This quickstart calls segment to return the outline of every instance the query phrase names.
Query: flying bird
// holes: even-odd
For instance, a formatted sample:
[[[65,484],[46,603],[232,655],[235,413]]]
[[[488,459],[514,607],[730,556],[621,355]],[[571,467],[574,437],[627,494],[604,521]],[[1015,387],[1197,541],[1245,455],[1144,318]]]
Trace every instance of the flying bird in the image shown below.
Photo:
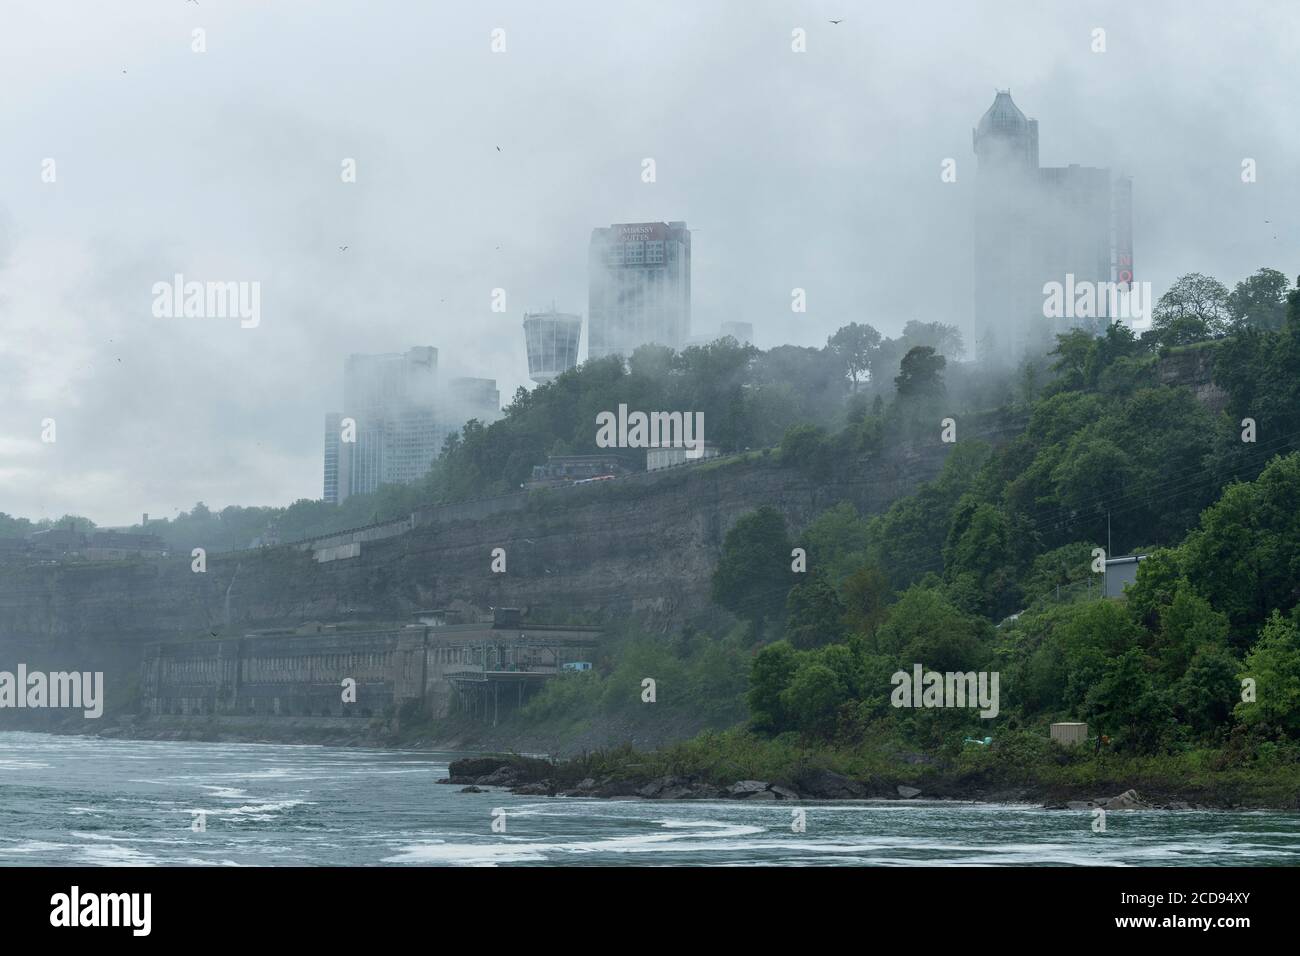
[[[833,20],[829,20],[829,22],[835,25],[837,25],[843,22],[843,19],[831,19]]]
[[[339,250],[342,252],[347,250],[349,246],[345,245],[344,245],[339,247]]]
[[[501,147],[500,146],[496,146],[496,151],[500,152],[501,151]]]

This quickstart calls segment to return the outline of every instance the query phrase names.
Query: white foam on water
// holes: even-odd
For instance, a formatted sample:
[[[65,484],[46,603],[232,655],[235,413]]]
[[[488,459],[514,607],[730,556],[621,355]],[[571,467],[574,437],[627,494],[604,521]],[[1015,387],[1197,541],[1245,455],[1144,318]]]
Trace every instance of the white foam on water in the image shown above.
[[[721,822],[713,821],[693,821],[668,819],[660,821],[660,825],[667,828],[702,827],[707,827],[728,828],[734,825]]]
[[[746,848],[746,843],[720,844],[718,840],[767,832],[765,827],[709,821],[698,822],[676,821],[677,832],[651,833],[566,842],[455,843],[437,842],[406,847],[396,855],[384,858],[383,862],[402,863],[442,863],[447,864],[472,862],[488,865],[506,862],[546,861],[553,855],[629,854],[675,852],[711,852],[721,848]],[[672,830],[668,821],[661,825]]]
[[[313,804],[312,802],[300,799],[289,799],[277,802],[258,804],[249,804],[238,807],[225,807],[210,809],[196,808],[191,811],[178,811],[183,813],[204,812],[207,816],[228,817],[244,817],[257,820],[272,820],[274,814],[300,806]]]
[[[53,843],[37,840],[9,847],[0,847],[0,855],[44,853],[54,851],[66,850],[72,848],[72,844]]]
[[[30,770],[49,769],[52,765],[48,763],[33,760],[14,758],[0,758],[0,770]]]
[[[543,847],[524,844],[426,844],[407,848],[396,855],[384,858],[383,862],[390,863],[435,865],[439,864],[489,866],[505,863],[530,862],[545,862],[547,858]]]
[[[203,789],[211,791],[212,796],[219,799],[244,799],[248,797],[248,792],[242,789],[211,785],[200,784],[199,786]]]
[[[78,848],[79,862],[100,866],[141,866],[156,865],[167,862],[165,858],[148,855],[127,846],[97,844]]]

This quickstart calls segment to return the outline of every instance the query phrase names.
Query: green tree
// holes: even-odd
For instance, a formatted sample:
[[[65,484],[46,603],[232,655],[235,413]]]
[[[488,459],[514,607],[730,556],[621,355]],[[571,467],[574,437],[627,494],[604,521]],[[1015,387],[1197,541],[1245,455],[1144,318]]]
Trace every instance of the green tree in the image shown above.
[[[1177,590],[1172,601],[1161,610],[1159,631],[1151,649],[1159,672],[1170,681],[1181,678],[1199,648],[1226,648],[1229,629],[1227,617],[1213,609],[1209,603],[1193,591],[1190,586],[1184,585]]]
[[[839,358],[855,392],[860,379],[871,372],[873,355],[881,342],[881,334],[870,325],[853,322],[841,328],[828,338],[827,345],[828,349]]]
[[[1173,715],[1167,696],[1154,683],[1144,654],[1139,648],[1131,647],[1105,663],[1100,680],[1090,688],[1086,698],[1084,714],[1090,722],[1116,738],[1117,745],[1141,752],[1155,751],[1173,729]]]
[[[1295,623],[1274,611],[1263,626],[1259,638],[1247,655],[1239,675],[1241,679],[1252,678],[1255,682],[1255,701],[1238,701],[1234,711],[1236,717],[1244,725],[1282,733],[1293,739],[1300,738],[1300,634]]]
[[[822,574],[814,572],[808,575],[806,580],[796,585],[791,589],[787,600],[785,638],[796,648],[809,649],[843,640],[845,609],[836,591]]]
[[[797,425],[788,429],[782,439],[780,447],[780,461],[783,466],[792,467],[804,467],[816,475],[823,476],[830,472],[834,465],[833,447],[828,440],[824,429],[814,425]]]
[[[845,501],[837,504],[818,515],[800,536],[799,542],[807,552],[811,567],[823,570],[831,583],[840,582],[852,569],[865,562],[870,544],[869,524],[861,519],[852,503]]]
[[[1179,717],[1198,735],[1208,735],[1226,724],[1231,716],[1234,704],[1240,697],[1240,686],[1236,676],[1242,664],[1225,646],[1205,645],[1196,650],[1185,672],[1174,687],[1175,710]]]
[[[1165,345],[1186,344],[1221,335],[1226,331],[1229,315],[1227,305],[1228,291],[1220,282],[1202,274],[1195,273],[1181,276],[1158,301],[1152,314],[1152,327]]]
[[[962,499],[955,511],[944,551],[944,577],[955,603],[965,610],[997,619],[1013,612],[1019,597],[1011,525],[998,508],[968,495]]]
[[[751,665],[747,701],[753,726],[758,730],[776,733],[786,729],[789,720],[781,696],[792,680],[802,657],[787,641],[779,641],[761,648],[754,657]]]
[[[812,655],[801,662],[789,685],[781,694],[781,706],[795,728],[808,735],[829,736],[834,730],[839,709],[851,699],[850,689],[839,673]]]
[[[991,626],[980,618],[962,611],[937,590],[914,586],[903,593],[892,607],[886,622],[877,629],[874,642],[876,652],[890,656],[902,667],[920,663],[928,669],[942,671],[965,671],[980,668],[986,659],[990,644]]]
[[[755,633],[761,631],[763,622],[779,616],[794,577],[791,568],[791,545],[781,513],[768,505],[741,517],[725,536],[721,556],[712,578],[712,594],[715,602],[755,625]]]
[[[943,373],[946,363],[946,359],[930,346],[917,346],[909,350],[903,358],[900,367],[900,373],[895,379],[896,390],[900,398],[933,398],[942,397],[945,393]]]
[[[1296,580],[1300,580],[1300,502],[1300,453],[1274,459],[1254,482],[1232,484],[1202,516],[1200,527],[1189,534],[1180,549],[1186,576],[1197,592],[1227,615],[1238,643],[1256,631],[1274,610],[1289,611],[1297,602]]]
[[[1092,384],[1089,379],[1090,369],[1094,361],[1093,357],[1096,347],[1096,341],[1093,335],[1084,329],[1076,328],[1066,333],[1056,335],[1057,344],[1050,354],[1056,357],[1051,367],[1058,377],[1058,387],[1070,390],[1081,390]]]
[[[873,563],[859,568],[848,576],[843,585],[846,624],[851,631],[871,637],[886,618],[892,593],[887,576]]]
[[[1239,282],[1225,300],[1225,308],[1235,328],[1249,327],[1267,331],[1280,331],[1284,324],[1286,315],[1288,280],[1284,274],[1272,268],[1262,268],[1248,278]]]
[[[904,327],[902,337],[910,347],[927,346],[946,358],[956,360],[960,359],[965,353],[963,337],[958,327],[938,322],[924,322],[909,320]]]

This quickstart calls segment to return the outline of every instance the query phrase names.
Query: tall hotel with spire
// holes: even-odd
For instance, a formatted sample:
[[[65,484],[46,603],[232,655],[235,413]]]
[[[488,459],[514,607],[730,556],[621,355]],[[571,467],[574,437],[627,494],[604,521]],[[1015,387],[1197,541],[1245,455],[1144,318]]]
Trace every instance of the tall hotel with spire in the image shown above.
[[[1055,335],[1082,324],[1098,330],[1110,322],[1101,301],[1102,315],[1093,320],[1054,318],[1044,316],[1045,282],[1065,283],[1068,274],[1077,282],[1119,283],[1122,289],[1132,282],[1131,178],[1112,175],[1109,169],[1071,165],[1063,167],[1040,167],[1038,121],[1026,117],[1006,91],[996,91],[995,99],[972,133],[977,164],[974,233],[975,278],[974,283],[975,350],[978,361],[993,364],[1015,364],[1029,354],[1042,354],[1054,348]]]

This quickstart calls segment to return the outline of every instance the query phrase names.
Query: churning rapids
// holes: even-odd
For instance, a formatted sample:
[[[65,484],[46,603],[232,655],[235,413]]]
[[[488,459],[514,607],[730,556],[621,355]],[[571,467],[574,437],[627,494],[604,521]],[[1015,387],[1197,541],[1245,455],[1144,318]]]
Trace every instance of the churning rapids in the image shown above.
[[[0,732],[0,865],[1075,865],[1300,865],[1300,814],[1276,812],[1145,811],[1108,814],[1106,833],[1093,833],[1091,815],[1025,806],[916,801],[803,803],[807,828],[797,833],[791,804],[719,802],[607,801],[513,796],[506,792],[460,793],[458,786],[436,785],[456,755],[258,744],[134,741]],[[494,832],[493,820],[504,820],[505,832]]]

